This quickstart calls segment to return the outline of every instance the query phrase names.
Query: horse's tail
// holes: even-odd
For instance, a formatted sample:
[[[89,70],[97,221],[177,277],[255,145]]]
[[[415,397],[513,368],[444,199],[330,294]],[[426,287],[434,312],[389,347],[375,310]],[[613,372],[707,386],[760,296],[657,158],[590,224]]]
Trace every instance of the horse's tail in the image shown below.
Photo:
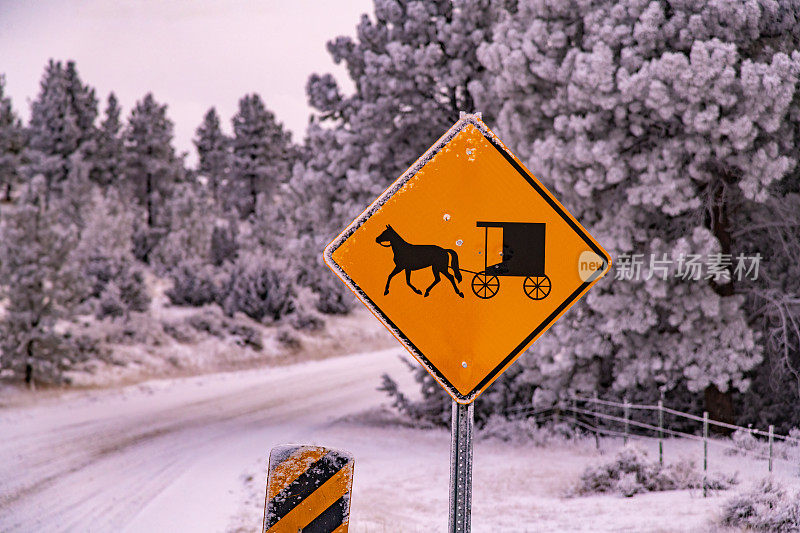
[[[459,267],[458,255],[455,251],[451,249],[447,249],[446,251],[452,258],[450,266],[453,270],[456,278],[460,283],[462,280],[462,278]]]

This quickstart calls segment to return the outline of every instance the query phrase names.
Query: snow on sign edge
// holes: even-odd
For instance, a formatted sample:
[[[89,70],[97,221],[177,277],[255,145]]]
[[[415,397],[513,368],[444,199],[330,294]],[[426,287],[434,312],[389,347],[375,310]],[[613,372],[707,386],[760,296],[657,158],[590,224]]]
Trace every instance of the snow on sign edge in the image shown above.
[[[333,258],[333,253],[458,134],[470,125],[474,126],[491,142],[514,161],[523,175],[537,184],[546,200],[553,204],[556,211],[569,219],[570,224],[595,252],[605,260],[605,268],[599,270],[579,287],[565,305],[543,323],[543,327],[537,328],[518,348],[530,346],[536,339],[553,324],[601,278],[611,269],[611,257],[599,244],[561,204],[533,175],[491,130],[484,124],[479,115],[465,114],[426,151],[414,163],[339,234],[324,248],[323,257],[325,263],[345,284],[367,308],[429,373],[446,392],[457,402],[463,404],[471,403],[524,352],[524,349],[517,349],[498,366],[499,370],[486,382],[465,395],[460,393],[430,362],[427,358],[391,321],[371,299],[349,276]]]

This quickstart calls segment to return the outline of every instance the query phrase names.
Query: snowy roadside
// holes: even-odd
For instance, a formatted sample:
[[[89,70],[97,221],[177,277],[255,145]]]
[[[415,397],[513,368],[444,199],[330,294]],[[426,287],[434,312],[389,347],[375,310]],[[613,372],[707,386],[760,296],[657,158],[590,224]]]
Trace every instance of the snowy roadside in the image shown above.
[[[0,383],[0,407],[31,404],[81,393],[82,389],[120,387],[165,378],[177,378],[257,368],[267,366],[280,366],[372,350],[380,350],[397,346],[396,342],[368,311],[359,307],[347,316],[325,316],[325,326],[317,331],[295,330],[288,326],[264,325],[238,314],[234,319],[226,318],[217,307],[194,308],[167,305],[162,288],[154,289],[153,312],[149,315],[140,315],[124,322],[87,320],[83,326],[101,339],[109,356],[88,362],[83,368],[69,373],[73,385],[66,388],[40,388],[32,393],[17,383]],[[255,336],[257,343],[250,343],[247,338]]]
[[[629,499],[617,494],[565,497],[566,490],[576,482],[586,467],[610,460],[623,445],[619,439],[602,439],[599,453],[592,439],[539,446],[522,441],[506,442],[478,437],[474,451],[473,529],[476,533],[573,531],[596,532],[717,532],[735,531],[718,525],[720,508],[729,497],[767,475],[766,463],[739,456],[729,456],[713,445],[710,450],[710,472],[739,473],[740,485],[729,491],[712,492],[705,499],[698,489],[637,494]],[[350,530],[354,532],[420,532],[445,531],[447,523],[449,464],[449,433],[445,430],[424,430],[383,423],[393,415],[380,415],[381,411],[370,411],[358,416],[336,422],[316,432],[308,442],[350,450],[356,459]],[[238,514],[228,527],[228,531],[239,533],[260,531],[264,500],[266,453],[240,476],[239,496],[243,502]],[[685,457],[702,466],[702,443],[668,438],[665,443],[665,460],[669,464]],[[782,464],[777,466],[774,476],[791,485],[800,486],[796,465]],[[657,457],[656,441],[645,441],[639,444],[653,457]]]

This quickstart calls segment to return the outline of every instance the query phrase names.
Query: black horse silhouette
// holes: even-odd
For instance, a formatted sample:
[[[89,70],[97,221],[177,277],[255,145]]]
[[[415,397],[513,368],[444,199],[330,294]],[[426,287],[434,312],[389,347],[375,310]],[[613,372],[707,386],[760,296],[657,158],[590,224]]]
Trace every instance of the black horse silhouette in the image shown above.
[[[388,224],[385,230],[376,238],[376,242],[383,246],[392,248],[395,266],[389,275],[387,279],[384,295],[388,295],[390,282],[395,275],[405,270],[407,285],[417,294],[423,293],[412,285],[410,277],[412,271],[431,267],[435,278],[425,291],[424,296],[429,296],[430,291],[440,280],[440,273],[449,279],[457,295],[463,298],[464,294],[457,288],[456,279],[460,283],[462,279],[459,266],[457,253],[451,249],[447,249],[434,245],[415,245],[407,242]],[[449,273],[448,268],[452,269],[454,274]]]

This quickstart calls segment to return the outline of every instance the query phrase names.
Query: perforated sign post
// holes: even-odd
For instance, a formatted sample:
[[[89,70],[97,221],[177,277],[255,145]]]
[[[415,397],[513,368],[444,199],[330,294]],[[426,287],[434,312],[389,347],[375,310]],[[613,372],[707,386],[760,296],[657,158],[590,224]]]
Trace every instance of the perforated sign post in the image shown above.
[[[453,398],[451,486],[451,531],[469,531],[471,484],[473,401],[610,268],[609,255],[482,122],[480,115],[462,115],[461,119],[355,220],[325,249],[324,260]]]

